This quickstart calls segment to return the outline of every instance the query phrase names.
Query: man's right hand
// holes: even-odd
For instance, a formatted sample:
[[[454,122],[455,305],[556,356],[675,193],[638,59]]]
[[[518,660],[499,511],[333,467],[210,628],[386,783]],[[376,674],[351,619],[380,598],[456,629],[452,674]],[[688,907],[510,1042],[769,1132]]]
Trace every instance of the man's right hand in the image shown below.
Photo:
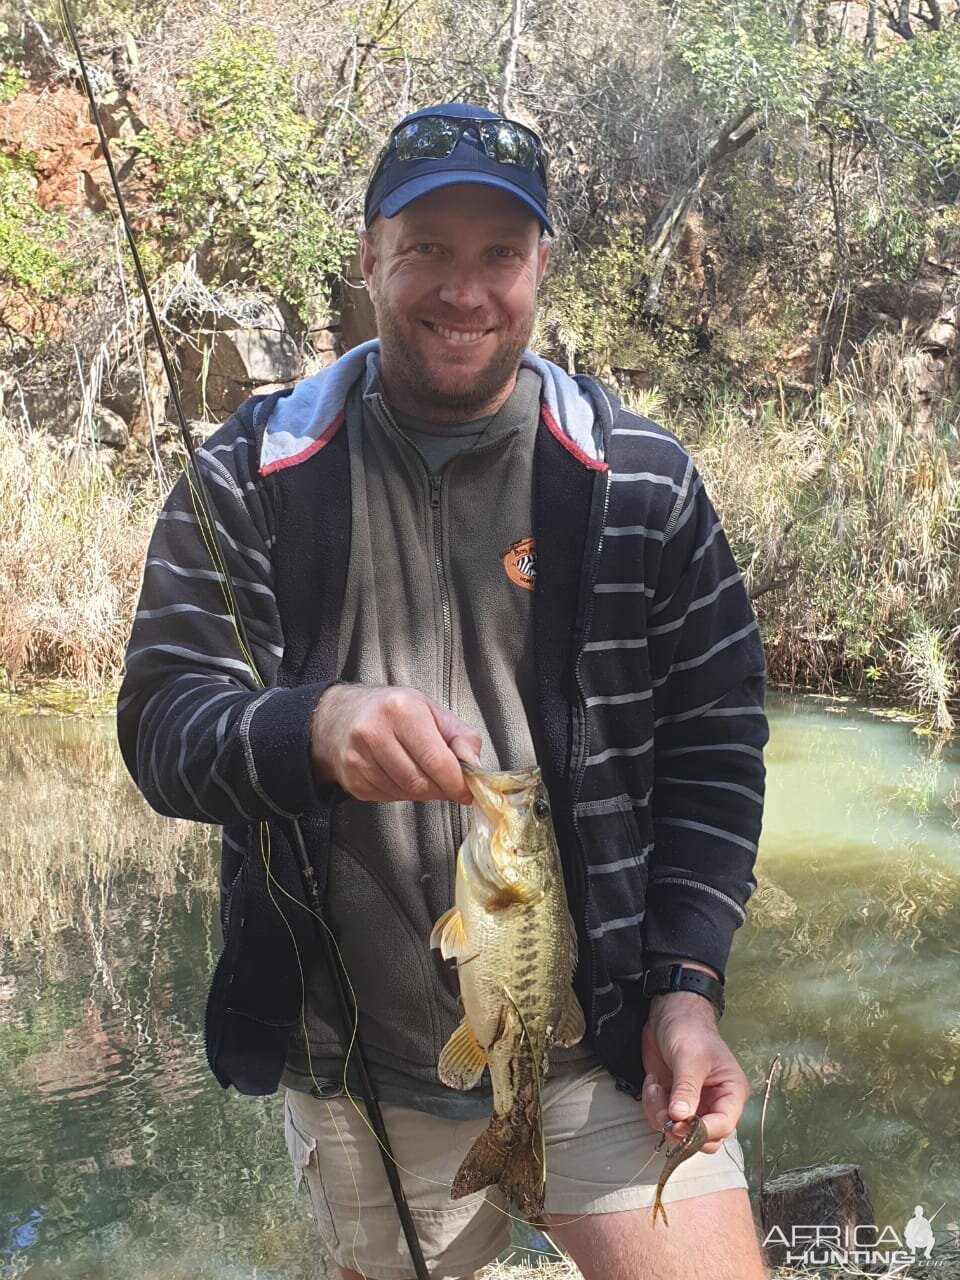
[[[479,765],[480,735],[449,710],[432,701],[420,692],[410,688],[338,684],[328,687],[319,700],[312,719],[310,749],[315,776],[320,783],[334,782],[355,799],[374,802],[443,800],[471,804],[472,796],[464,781],[460,761]]]

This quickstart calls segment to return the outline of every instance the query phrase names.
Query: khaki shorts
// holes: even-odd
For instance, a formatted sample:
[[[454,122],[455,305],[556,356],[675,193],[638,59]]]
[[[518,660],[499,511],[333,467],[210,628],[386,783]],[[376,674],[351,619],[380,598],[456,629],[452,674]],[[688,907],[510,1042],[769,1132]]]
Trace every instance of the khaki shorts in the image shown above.
[[[411,1263],[374,1136],[347,1097],[319,1101],[310,1095],[287,1090],[285,1108],[286,1140],[299,1185],[306,1182],[323,1243],[336,1263],[377,1280],[405,1280],[412,1275]],[[664,1155],[653,1152],[660,1135],[650,1130],[640,1102],[616,1088],[613,1078],[602,1067],[547,1079],[544,1090],[544,1122],[547,1160],[546,1213],[575,1215],[621,1211],[652,1206]],[[511,1220],[500,1191],[494,1187],[454,1202],[448,1191],[459,1164],[488,1121],[451,1121],[406,1108],[382,1105],[384,1121],[431,1276],[448,1279],[466,1275],[490,1262],[509,1246]],[[674,1171],[663,1193],[664,1204],[731,1188],[746,1188],[741,1148],[734,1135],[714,1154],[696,1153]]]

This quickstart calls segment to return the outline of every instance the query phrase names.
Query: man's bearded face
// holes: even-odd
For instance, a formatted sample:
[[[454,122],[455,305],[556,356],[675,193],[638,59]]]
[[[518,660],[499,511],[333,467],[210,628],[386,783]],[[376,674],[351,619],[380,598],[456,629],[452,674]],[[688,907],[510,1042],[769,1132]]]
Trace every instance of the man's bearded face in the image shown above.
[[[389,400],[398,409],[429,421],[466,421],[496,412],[512,391],[522,353],[529,344],[535,319],[536,294],[546,263],[549,246],[541,241],[539,222],[518,199],[494,188],[473,184],[457,184],[418,198],[392,218],[376,217],[372,230],[361,241],[361,263],[378,321],[382,376]]]

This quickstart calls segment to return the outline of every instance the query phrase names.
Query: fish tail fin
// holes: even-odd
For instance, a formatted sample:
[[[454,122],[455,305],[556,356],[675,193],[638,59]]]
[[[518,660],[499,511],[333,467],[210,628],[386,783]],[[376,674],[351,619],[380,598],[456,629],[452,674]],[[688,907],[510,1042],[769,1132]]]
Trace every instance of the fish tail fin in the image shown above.
[[[527,1218],[539,1218],[543,1215],[545,1183],[542,1153],[536,1139],[536,1131],[529,1118],[527,1105],[519,1097],[512,1112],[506,1116],[495,1116],[467,1154],[454,1179],[451,1192],[452,1198],[459,1198],[494,1184],[498,1185],[508,1200],[514,1202]]]
[[[505,1117],[494,1116],[486,1128],[476,1140],[464,1159],[452,1183],[451,1196],[456,1199],[499,1183],[512,1150],[513,1135],[511,1126]]]
[[[662,1216],[665,1226],[669,1226],[669,1224],[665,1208],[663,1205],[658,1191],[653,1209],[651,1225],[656,1228],[658,1216]]]

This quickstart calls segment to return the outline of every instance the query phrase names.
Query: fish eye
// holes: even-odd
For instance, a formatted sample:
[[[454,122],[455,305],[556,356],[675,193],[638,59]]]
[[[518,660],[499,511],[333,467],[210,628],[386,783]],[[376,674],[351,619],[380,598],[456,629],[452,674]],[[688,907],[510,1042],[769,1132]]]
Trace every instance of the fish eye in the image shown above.
[[[548,817],[550,812],[549,806],[546,800],[541,797],[534,802],[533,809],[534,814],[537,819],[542,821]]]

